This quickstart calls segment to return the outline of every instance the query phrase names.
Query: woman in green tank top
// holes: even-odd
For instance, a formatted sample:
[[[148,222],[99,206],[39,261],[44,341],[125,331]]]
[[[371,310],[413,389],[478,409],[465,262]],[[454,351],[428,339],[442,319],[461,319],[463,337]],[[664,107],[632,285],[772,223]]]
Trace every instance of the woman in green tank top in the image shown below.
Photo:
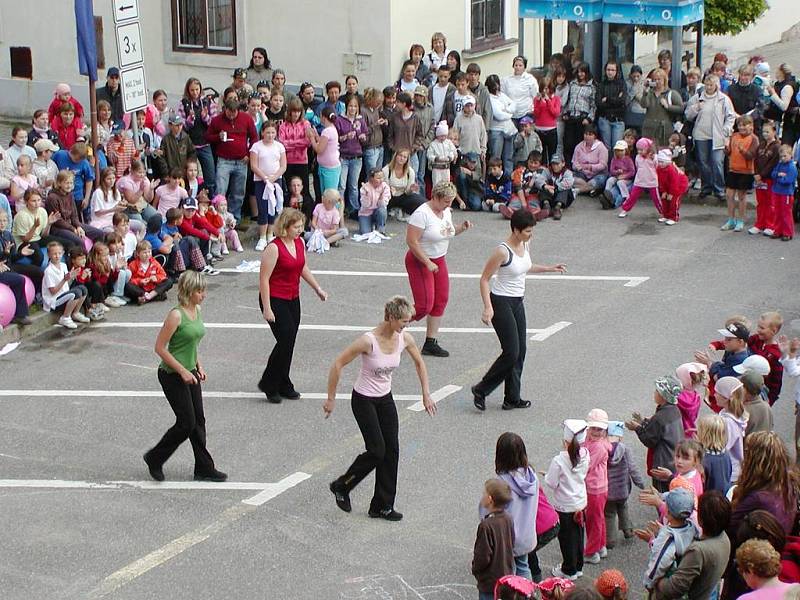
[[[152,477],[157,481],[164,481],[163,465],[175,451],[186,439],[190,440],[195,458],[194,479],[205,481],[226,481],[227,475],[215,468],[214,462],[206,447],[206,433],[201,384],[207,378],[197,354],[197,348],[205,333],[199,304],[205,299],[207,286],[204,275],[194,271],[186,271],[180,275],[178,283],[178,305],[168,314],[156,340],[155,351],[161,359],[158,371],[158,378],[167,399],[176,417],[176,421],[157,444],[143,456]]]

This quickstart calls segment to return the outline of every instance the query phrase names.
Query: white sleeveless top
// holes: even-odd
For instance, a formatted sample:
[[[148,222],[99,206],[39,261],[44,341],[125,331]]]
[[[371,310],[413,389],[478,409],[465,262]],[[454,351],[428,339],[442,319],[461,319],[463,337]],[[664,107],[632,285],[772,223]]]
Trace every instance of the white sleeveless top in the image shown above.
[[[518,256],[505,242],[499,245],[510,257],[510,261],[508,257],[501,265],[491,283],[491,291],[494,295],[512,297],[523,297],[525,290],[525,278],[532,266],[532,261],[529,254],[528,244],[524,244],[524,251],[523,256]]]

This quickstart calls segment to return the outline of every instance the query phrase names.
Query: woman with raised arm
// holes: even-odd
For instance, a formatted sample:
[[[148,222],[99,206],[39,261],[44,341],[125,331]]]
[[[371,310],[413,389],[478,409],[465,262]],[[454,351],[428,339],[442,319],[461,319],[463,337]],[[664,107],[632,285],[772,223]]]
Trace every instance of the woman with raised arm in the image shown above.
[[[365,442],[366,451],[358,456],[344,475],[332,482],[329,487],[335,496],[337,507],[346,512],[351,512],[350,491],[374,469],[376,473],[374,493],[368,513],[369,517],[395,521],[401,520],[403,515],[394,509],[399,458],[398,417],[391,389],[393,370],[399,366],[402,352],[406,351],[414,362],[422,389],[423,408],[432,416],[436,413],[436,407],[430,395],[426,366],[411,334],[405,331],[414,313],[411,303],[403,296],[395,296],[385,304],[383,321],[376,327],[358,338],[339,355],[330,370],[328,381],[327,399],[322,406],[327,419],[335,408],[336,389],[343,369],[360,355],[361,368],[351,394],[351,407]]]

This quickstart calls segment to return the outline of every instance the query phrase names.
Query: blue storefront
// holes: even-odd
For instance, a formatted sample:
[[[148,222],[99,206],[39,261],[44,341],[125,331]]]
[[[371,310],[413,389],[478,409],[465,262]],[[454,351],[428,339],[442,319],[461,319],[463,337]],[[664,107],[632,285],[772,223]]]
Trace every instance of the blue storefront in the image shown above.
[[[697,24],[697,46],[694,56],[694,64],[701,64],[702,32],[702,23],[704,15],[704,4],[701,0],[519,0],[519,19],[542,19],[545,24],[545,61],[553,50],[547,47],[548,41],[552,39],[552,34],[548,35],[548,27],[552,28],[552,21],[568,21],[578,43],[573,44],[578,52],[591,66],[594,73],[600,73],[601,65],[611,58],[625,64],[634,61],[635,53],[634,41],[637,27],[650,27],[671,29],[673,63],[672,74],[679,82],[683,50],[682,43],[682,33],[685,26]]]

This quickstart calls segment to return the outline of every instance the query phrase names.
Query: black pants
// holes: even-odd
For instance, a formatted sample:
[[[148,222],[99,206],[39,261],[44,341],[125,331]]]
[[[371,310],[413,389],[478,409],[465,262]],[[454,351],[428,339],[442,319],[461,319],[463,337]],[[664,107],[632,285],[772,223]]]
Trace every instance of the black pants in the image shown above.
[[[0,273],[0,282],[10,288],[15,298],[15,309],[14,318],[23,318],[28,316],[28,306],[25,294],[25,281],[22,275],[9,270],[5,272]]]
[[[12,271],[21,275],[24,275],[31,279],[34,285],[35,291],[37,294],[41,294],[41,286],[43,278],[43,271],[40,267],[29,264],[15,262],[8,265]]]
[[[583,141],[583,136],[584,126],[582,120],[578,118],[574,119],[565,120],[564,137],[564,159],[567,166],[571,166],[571,163],[574,151],[577,145]]]
[[[537,552],[545,546],[551,541],[557,537],[561,525],[557,522],[553,527],[537,536],[537,545],[534,550],[528,554],[528,564],[532,574],[532,580],[535,582],[541,582],[542,578],[542,573],[537,554]]]
[[[578,516],[582,519],[583,515],[571,512],[559,512],[559,525],[558,538],[562,556],[562,564],[561,569],[564,574],[569,575],[573,575],[578,571],[582,571],[583,567],[584,541],[584,526],[576,522],[575,518]]]
[[[412,214],[420,206],[426,202],[425,197],[419,193],[407,193],[391,197],[387,209],[400,208],[407,214]]]
[[[475,386],[475,390],[486,397],[504,381],[504,402],[510,404],[519,403],[520,397],[521,375],[526,354],[526,316],[522,297],[513,297],[490,294],[490,298],[494,313],[492,320],[492,325],[499,339],[502,351],[500,355],[494,362],[479,383]]]
[[[557,190],[554,195],[545,189],[540,189],[538,193],[538,197],[543,204],[546,201],[550,203],[552,209],[556,204],[560,203],[563,208],[567,208],[574,202],[574,195],[571,189],[569,190]]]
[[[290,377],[290,371],[297,334],[301,318],[301,308],[299,298],[288,300],[271,297],[270,304],[276,320],[269,324],[276,341],[260,380],[259,387],[262,391],[272,393],[283,393],[296,391]],[[259,295],[259,305],[263,312],[263,305]]]
[[[106,293],[103,287],[97,281],[91,280],[85,284],[88,291],[88,295],[89,299],[92,304],[104,303],[106,297]]]
[[[188,437],[191,443],[195,460],[194,473],[199,475],[211,473],[214,469],[214,462],[206,447],[206,433],[201,384],[185,384],[178,373],[169,373],[159,368],[158,379],[164,393],[176,417],[176,422],[163,436],[156,446],[146,453],[147,461],[155,466],[162,466]],[[193,371],[196,378],[197,371]]]
[[[542,164],[550,165],[550,159],[556,152],[558,144],[558,138],[557,127],[549,130],[536,130],[536,132],[539,136],[541,140],[543,148]]]
[[[353,413],[364,439],[366,451],[358,456],[344,475],[337,479],[337,483],[343,485],[349,491],[359,484],[371,471],[375,469],[375,488],[369,511],[376,511],[393,508],[396,494],[399,454],[398,432],[399,428],[397,410],[391,393],[379,398],[365,396],[353,390],[351,397],[351,405]]]
[[[142,288],[134,284],[126,283],[125,286],[125,294],[128,298],[139,300],[137,299],[145,295],[146,291]],[[168,278],[156,285],[153,291],[158,295],[164,294],[173,287],[173,281]]]

